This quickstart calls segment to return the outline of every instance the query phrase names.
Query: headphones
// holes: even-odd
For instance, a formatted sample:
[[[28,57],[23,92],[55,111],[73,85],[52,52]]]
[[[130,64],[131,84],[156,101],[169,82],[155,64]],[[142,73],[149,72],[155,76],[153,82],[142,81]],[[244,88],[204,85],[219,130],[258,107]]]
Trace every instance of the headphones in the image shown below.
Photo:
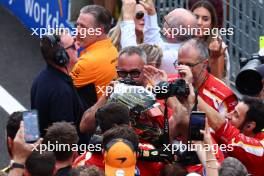
[[[60,43],[61,40],[60,40],[59,36],[55,35],[45,35],[44,38],[46,38],[49,42],[51,47],[54,48],[56,47],[56,51],[53,54],[52,61],[57,65],[61,67],[66,67],[70,60],[69,56],[65,49],[64,48]]]

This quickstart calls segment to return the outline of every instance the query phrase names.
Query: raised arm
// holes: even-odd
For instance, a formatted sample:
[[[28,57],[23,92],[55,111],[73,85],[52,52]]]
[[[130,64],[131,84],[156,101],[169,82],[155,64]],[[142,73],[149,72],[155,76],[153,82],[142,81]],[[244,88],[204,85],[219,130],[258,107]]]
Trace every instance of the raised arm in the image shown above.
[[[150,44],[154,45],[152,44],[160,45],[158,46],[162,47],[164,42],[163,41],[161,37],[160,30],[160,26],[159,28],[157,14],[155,9],[155,5],[153,1],[154,0],[147,0],[145,1],[140,1],[140,4],[146,9],[147,13],[146,17],[145,18],[144,35],[144,43]]]
[[[129,46],[137,46],[137,39],[135,31],[135,25],[134,18],[136,6],[136,1],[134,0],[122,0],[122,15],[123,13],[122,19],[123,19],[120,24],[121,36],[120,40],[121,48],[123,48]]]
[[[93,133],[95,131],[96,127],[96,122],[95,115],[96,111],[104,105],[105,105],[107,101],[107,98],[104,94],[97,102],[97,103],[84,112],[80,125],[80,131],[83,133]]]
[[[208,119],[209,126],[215,130],[215,131],[219,129],[225,122],[225,118],[224,118],[214,109],[205,102],[202,98],[198,97],[198,109],[201,111],[205,112]]]

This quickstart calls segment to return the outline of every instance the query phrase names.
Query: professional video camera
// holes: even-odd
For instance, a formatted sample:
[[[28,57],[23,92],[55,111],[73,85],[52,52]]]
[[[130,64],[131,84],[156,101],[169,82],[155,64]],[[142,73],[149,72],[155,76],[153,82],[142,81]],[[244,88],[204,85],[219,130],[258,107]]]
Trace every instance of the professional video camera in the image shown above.
[[[189,87],[185,80],[183,79],[178,79],[171,83],[167,82],[161,82],[155,87],[158,87],[160,91],[161,90],[163,91],[156,92],[156,98],[159,99],[165,99],[173,96],[182,97],[188,97],[188,96],[190,93]]]
[[[244,95],[255,96],[258,94],[259,94],[263,87],[262,80],[262,79],[264,76],[259,69],[260,64],[264,64],[264,55],[257,53],[258,54],[253,54],[251,58],[241,58],[240,60],[240,64],[241,70],[237,76],[235,81],[237,90],[242,94]]]

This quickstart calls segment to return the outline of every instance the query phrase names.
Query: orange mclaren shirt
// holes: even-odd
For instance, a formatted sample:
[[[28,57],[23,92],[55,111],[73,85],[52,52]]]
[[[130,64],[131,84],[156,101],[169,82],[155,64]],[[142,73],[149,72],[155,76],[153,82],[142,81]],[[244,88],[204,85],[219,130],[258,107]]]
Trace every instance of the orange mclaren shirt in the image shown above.
[[[82,51],[80,57],[78,61],[71,72],[71,76],[76,87],[79,88],[83,87],[89,84],[94,84],[96,89],[97,97],[98,98],[103,94],[102,90],[109,84],[111,80],[116,77],[116,69],[118,53],[117,49],[113,45],[110,38],[108,38],[97,42],[89,46]]]

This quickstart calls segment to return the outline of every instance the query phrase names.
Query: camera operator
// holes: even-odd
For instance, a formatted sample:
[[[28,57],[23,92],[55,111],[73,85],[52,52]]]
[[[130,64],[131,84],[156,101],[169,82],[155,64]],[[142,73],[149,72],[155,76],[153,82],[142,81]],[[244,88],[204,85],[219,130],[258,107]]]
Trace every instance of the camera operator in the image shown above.
[[[198,98],[199,103],[198,105],[199,109],[200,109],[206,113],[210,127],[215,131],[215,136],[217,140],[222,144],[228,145],[232,145],[233,150],[227,150],[228,155],[236,158],[242,162],[246,167],[250,174],[256,176],[260,176],[264,175],[264,171],[262,168],[264,164],[264,132],[260,131],[264,128],[264,105],[263,101],[256,98],[244,97],[242,101],[238,103],[234,110],[226,115],[226,120],[217,112],[212,108],[203,100],[200,98]]]
[[[223,82],[219,80],[208,72],[207,70],[209,54],[207,45],[203,42],[198,39],[190,39],[183,44],[179,50],[179,60],[178,65],[185,65],[190,67],[192,72],[193,78],[193,85],[198,91],[198,95],[212,107],[220,113],[224,114],[232,111],[237,103],[237,99],[235,95],[231,89],[226,86]],[[179,73],[182,77],[181,69],[179,69]]]

